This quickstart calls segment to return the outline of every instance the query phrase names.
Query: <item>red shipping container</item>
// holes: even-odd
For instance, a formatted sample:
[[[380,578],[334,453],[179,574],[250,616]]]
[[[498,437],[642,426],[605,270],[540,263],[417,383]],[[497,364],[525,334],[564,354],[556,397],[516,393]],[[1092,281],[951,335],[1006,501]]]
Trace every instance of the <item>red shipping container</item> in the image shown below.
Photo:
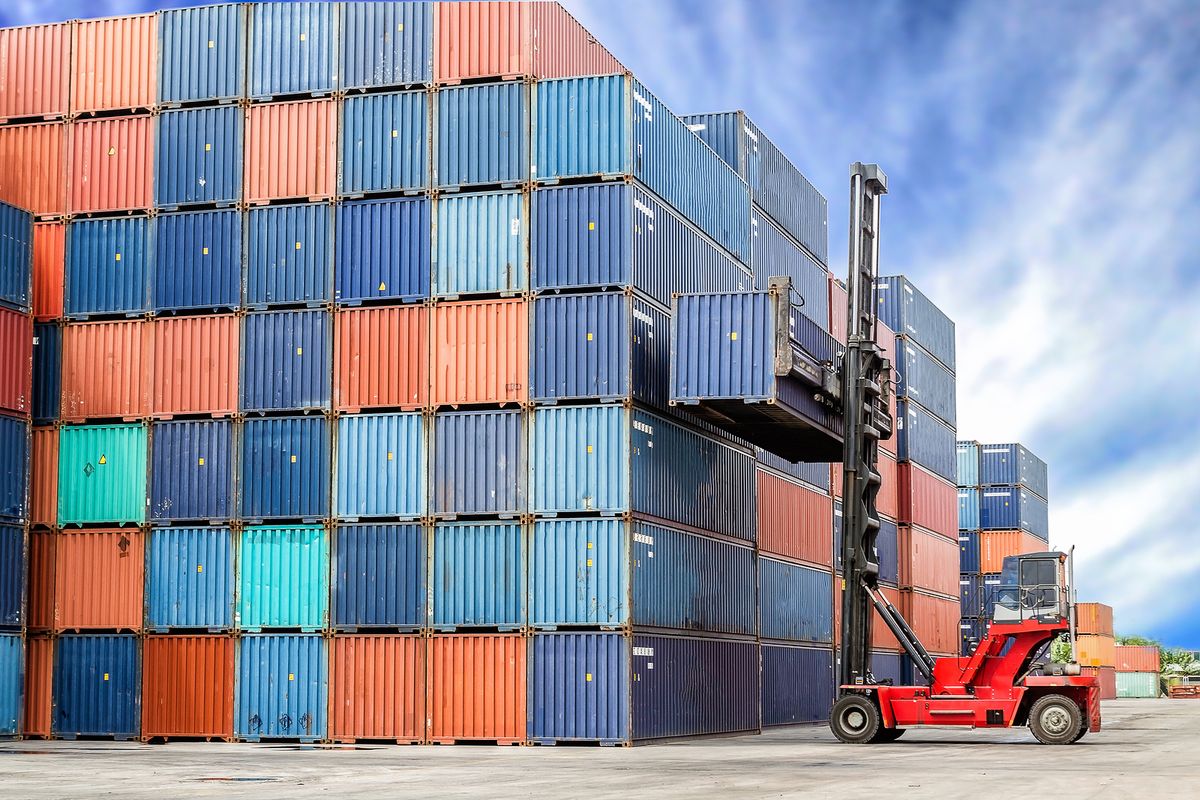
[[[897,464],[894,456],[881,450],[876,464],[881,477],[881,485],[876,497],[876,509],[879,514],[894,520],[898,518],[898,503]],[[841,463],[833,463],[831,467],[831,488],[833,497],[841,499],[843,490],[843,471]]]
[[[179,414],[205,413],[216,417],[236,414],[238,398],[239,320],[234,314],[209,316],[159,318],[150,323],[152,369],[151,416],[164,418]]]
[[[34,225],[32,256],[33,288],[32,306],[35,319],[42,322],[62,318],[64,301],[65,241],[66,224],[62,222],[42,222]]]
[[[830,331],[836,340],[844,345],[846,341],[848,321],[847,317],[848,311],[848,293],[842,282],[832,274],[828,278],[829,289]]]
[[[1159,672],[1161,664],[1160,649],[1156,646],[1115,645],[1115,667],[1117,672]]]
[[[29,532],[29,544],[27,624],[30,631],[49,631],[54,629],[54,595],[57,535],[52,531],[35,529]]]
[[[33,427],[32,432],[30,491],[30,523],[36,526],[54,527],[56,521],[57,509],[58,450],[59,431],[55,426]]]
[[[526,677],[527,671],[526,640],[522,635],[504,634],[449,634],[429,638],[428,678],[427,740],[436,743],[449,743],[460,740],[493,740],[500,744],[520,743],[526,736]]]
[[[832,566],[832,500],[829,496],[769,472],[758,470],[757,477],[758,546],[762,552],[775,554],[826,567]]]
[[[341,742],[374,740],[413,744],[423,742],[425,723],[426,660],[428,640],[418,635],[339,635],[331,639],[330,683],[331,710],[329,738]]]
[[[72,40],[73,72],[70,110],[75,114],[116,109],[152,108],[156,98],[156,70],[158,50],[156,14],[81,20],[74,23]]]
[[[945,598],[913,590],[901,590],[901,612],[917,637],[932,655],[959,655],[961,642],[960,621],[961,604],[958,598]]]
[[[231,739],[233,734],[233,709],[235,662],[235,638],[228,636],[206,635],[148,636],[144,641],[142,669],[142,739],[147,740],[156,738],[193,737]]]
[[[872,649],[877,651],[900,652],[902,649],[894,635],[886,625],[877,611],[873,611],[873,619],[871,631]],[[839,578],[835,592],[834,619],[834,646],[839,647],[841,640],[842,594]],[[884,589],[888,599],[894,604],[899,605],[899,597],[892,589]]]
[[[1116,670],[1111,667],[1081,667],[1081,674],[1087,676],[1093,676],[1099,678],[1100,692],[1100,700],[1110,700],[1117,699]]]
[[[958,531],[958,506],[957,487],[917,465],[908,462],[898,465],[898,503],[899,519],[922,527],[939,534],[957,543]]]
[[[1002,571],[1004,558],[1025,553],[1044,552],[1047,548],[1047,543],[1023,530],[1014,530],[1010,531],[984,531],[979,534],[980,544],[980,572],[985,573],[998,573]]]
[[[519,299],[442,303],[432,309],[432,378],[431,403],[436,406],[454,406],[477,403],[522,403],[528,398],[528,307],[526,301]]]
[[[960,591],[960,555],[958,543],[918,527],[903,525],[898,528],[899,577],[902,588],[913,588],[950,597],[957,597]]]
[[[66,123],[57,122],[28,125],[0,126],[0,200],[30,211],[39,216],[63,216],[67,210],[68,169],[68,140]]]
[[[21,416],[29,415],[31,408],[33,332],[33,320],[31,316],[0,308],[0,409]]]
[[[143,618],[144,550],[143,531],[130,528],[112,530],[78,529],[63,530],[55,533],[54,631],[74,631],[90,629],[140,630]]]
[[[152,362],[149,339],[149,323],[142,321],[121,321],[69,324],[63,327],[61,417],[68,421],[108,418],[132,419],[146,416],[149,409],[149,389],[152,379],[147,373]]]
[[[897,416],[897,393],[896,395],[897,381],[895,354],[895,333],[887,326],[880,321],[877,326],[877,336],[880,347],[893,366],[889,403],[889,411],[893,424],[893,433],[891,437],[880,442],[880,449],[895,457],[897,450],[898,434],[895,428]]]
[[[335,405],[337,410],[355,412],[368,408],[394,408],[413,410],[427,406],[429,393],[429,351],[428,344],[429,308],[422,306],[340,309],[335,316],[336,335],[335,352]]]
[[[466,79],[486,77],[504,78],[520,76],[545,79],[574,76],[624,73],[622,65],[557,2],[473,2],[437,3],[434,42],[435,79],[442,83],[456,83]]]
[[[153,203],[152,185],[153,177],[153,129],[151,116],[131,116],[72,123],[71,145],[70,210],[75,213],[148,209]]]
[[[275,199],[291,198],[311,201],[331,198],[335,192],[337,155],[336,148],[338,106],[335,100],[313,100],[298,102],[270,103],[251,106],[246,112],[245,140],[244,189],[246,202],[259,203]]]
[[[26,639],[25,649],[24,715],[22,733],[27,737],[40,737],[49,738],[51,733],[53,656],[54,640],[47,636],[30,636]]]
[[[60,118],[68,113],[70,62],[70,23],[59,23],[0,29],[0,120],[40,117],[45,119]]]
[[[1078,603],[1076,606],[1077,632],[1081,634],[1098,634],[1112,636],[1114,632],[1113,617],[1113,611],[1110,606],[1100,603]]]

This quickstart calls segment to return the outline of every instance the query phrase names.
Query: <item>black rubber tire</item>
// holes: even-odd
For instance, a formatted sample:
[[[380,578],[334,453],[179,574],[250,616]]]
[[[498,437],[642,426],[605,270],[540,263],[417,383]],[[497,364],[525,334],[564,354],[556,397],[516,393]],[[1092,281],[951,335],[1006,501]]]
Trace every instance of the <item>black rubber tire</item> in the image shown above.
[[[1049,694],[1035,701],[1029,712],[1028,724],[1036,739],[1043,744],[1053,745],[1070,744],[1077,740],[1081,726],[1086,728],[1082,712],[1079,707],[1071,698],[1056,694]]]
[[[1080,741],[1088,733],[1089,729],[1087,719],[1081,721],[1080,727],[1074,738],[1072,739],[1071,744]]]
[[[847,694],[835,703],[830,716],[830,727],[836,738],[845,743],[854,744],[867,744],[876,741],[876,737],[883,726],[880,712],[876,704],[868,697],[858,694]]]
[[[880,743],[888,743],[896,741],[904,734],[906,729],[880,727],[873,742]]]

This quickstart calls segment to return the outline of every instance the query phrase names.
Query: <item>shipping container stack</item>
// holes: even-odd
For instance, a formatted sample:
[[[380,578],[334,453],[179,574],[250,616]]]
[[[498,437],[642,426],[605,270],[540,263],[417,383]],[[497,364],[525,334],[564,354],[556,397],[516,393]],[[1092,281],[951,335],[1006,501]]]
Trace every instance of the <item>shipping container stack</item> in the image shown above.
[[[1115,695],[1120,698],[1156,698],[1161,694],[1160,683],[1161,657],[1159,647],[1154,645],[1148,646],[1119,645],[1115,646]]]
[[[1096,602],[1082,602],[1076,604],[1076,656],[1083,675],[1090,675],[1098,678],[1102,700],[1115,699],[1118,695],[1118,681],[1117,677],[1118,653],[1114,635],[1113,610],[1110,606]]]

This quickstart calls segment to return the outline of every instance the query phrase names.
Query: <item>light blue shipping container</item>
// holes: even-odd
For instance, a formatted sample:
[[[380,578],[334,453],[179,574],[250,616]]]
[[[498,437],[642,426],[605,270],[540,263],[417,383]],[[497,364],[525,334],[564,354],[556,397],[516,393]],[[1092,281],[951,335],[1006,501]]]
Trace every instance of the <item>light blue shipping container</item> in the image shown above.
[[[323,311],[269,311],[246,314],[243,321],[241,342],[242,359],[239,383],[242,411],[287,410],[327,410],[331,401],[330,345],[332,321],[330,313]]]
[[[908,338],[899,336],[896,340],[896,359],[895,370],[898,376],[897,396],[918,404],[953,428],[956,423],[956,380],[954,374]]]
[[[635,177],[743,263],[750,263],[750,197],[746,183],[657,98],[629,75],[544,80],[537,83],[534,121],[533,178],[542,183],[581,177]]]
[[[328,626],[330,549],[328,530],[322,525],[248,527],[240,533],[237,563],[238,596],[236,622],[239,630],[252,631],[273,628],[296,628],[306,632],[323,630]]]
[[[957,459],[955,431],[917,404],[898,399],[897,404],[897,452],[899,460],[915,462],[952,483],[957,485]]]
[[[479,293],[512,295],[527,290],[529,285],[529,221],[528,194],[520,191],[440,195],[436,202],[437,213],[433,265],[433,295],[439,297],[450,298]]]
[[[241,637],[238,641],[235,695],[235,737],[248,741],[283,738],[310,742],[326,738],[328,703],[328,646],[325,637],[311,634],[253,634]]]
[[[451,189],[483,184],[515,185],[529,180],[530,171],[529,146],[529,87],[522,81],[441,88],[437,93],[435,139],[434,186]]]
[[[21,733],[21,722],[23,714],[24,680],[24,656],[23,637],[18,633],[0,635],[0,737],[11,737]]]
[[[502,517],[513,517],[527,511],[527,484],[529,479],[524,414],[519,411],[495,411],[438,412],[433,419],[431,514],[449,519],[459,515],[496,515]]]
[[[33,217],[31,213],[6,203],[0,203],[0,304],[22,312],[29,312],[32,301],[32,261]]]
[[[244,97],[246,92],[245,77],[247,5],[229,3],[195,8],[162,10],[158,16],[159,46],[158,73],[158,97],[160,104],[168,105],[201,101],[232,101]]]
[[[345,196],[356,196],[368,193],[424,190],[430,186],[429,93],[416,91],[350,96],[345,99],[342,107],[341,162],[339,173],[339,191]]]
[[[171,208],[193,204],[233,205],[241,199],[244,109],[232,105],[220,107],[163,111],[156,119],[155,165],[154,184],[156,207]]]
[[[978,530],[980,526],[980,493],[978,488],[958,487],[958,526],[960,530]]]
[[[238,491],[241,515],[245,519],[323,519],[328,515],[330,500],[330,434],[328,421],[321,416],[248,419],[243,425]]]
[[[922,293],[904,276],[879,277],[876,282],[879,318],[897,334],[909,337],[952,372],[955,370],[955,323]]]
[[[770,639],[827,643],[832,641],[833,625],[832,573],[781,561],[759,557],[759,577],[760,637]]]
[[[160,214],[156,219],[153,291],[153,307],[155,311],[171,311],[195,309],[236,310],[241,307],[243,237],[242,232],[244,215],[238,210],[212,210]]]
[[[184,528],[169,527],[151,530],[149,534],[146,573],[146,627],[160,633],[175,628],[205,629],[212,632],[230,630],[233,626],[234,580],[234,544],[231,529],[222,527]]]
[[[761,290],[769,288],[771,277],[786,276],[791,278],[798,310],[828,332],[830,325],[829,292],[829,273],[825,267],[810,255],[772,220],[753,205],[751,215],[751,266],[754,276],[755,288]]]
[[[958,483],[959,487],[975,487],[980,485],[979,472],[980,462],[979,443],[972,441],[959,441],[956,443]]]
[[[981,489],[980,514],[980,529],[985,530],[1011,530],[1022,529],[1044,540],[1048,540],[1048,512],[1047,501],[1020,486],[988,486]]]
[[[429,84],[432,80],[434,2],[347,2],[340,5],[339,33],[341,58],[340,88],[352,89]]]
[[[332,605],[334,629],[340,631],[352,631],[362,628],[385,628],[395,630],[416,630],[426,626],[428,550],[427,527],[422,524],[371,524],[339,525],[334,528]]]
[[[140,732],[141,708],[141,650],[139,637],[132,634],[102,634],[98,635],[63,635],[55,642],[52,687],[52,732],[57,738],[74,739],[80,736],[112,737],[119,740],[137,738]]]
[[[1048,497],[1048,469],[1045,462],[1018,443],[1007,443],[1003,444],[980,444],[979,485],[1022,485],[1032,492],[1044,498]]]
[[[149,296],[149,279],[152,272],[153,243],[150,218],[142,216],[105,219],[88,219],[74,220],[68,224],[66,246],[67,250],[64,307],[67,318],[84,318],[100,314],[124,314],[132,316],[148,310]]]
[[[368,300],[419,301],[430,297],[431,263],[431,199],[415,198],[342,202],[337,205],[337,223],[335,272],[336,280],[335,299],[341,305],[356,305]]]
[[[337,85],[336,66],[338,62],[335,46],[338,40],[334,32],[337,4],[322,2],[259,2],[250,6],[249,96],[254,99],[266,99],[298,94],[319,95],[331,92]]]
[[[335,493],[335,513],[340,519],[353,520],[375,517],[410,519],[427,516],[428,470],[425,417],[419,413],[345,415],[338,418]]]
[[[150,455],[150,498],[149,517],[153,523],[186,520],[225,521],[234,516],[234,423],[230,420],[185,420],[181,421],[156,421],[151,424]]]
[[[251,208],[247,216],[246,304],[251,307],[300,304],[317,305],[331,301],[333,291],[334,217],[333,206],[328,203],[315,203]]]
[[[489,627],[503,631],[521,628],[526,624],[526,547],[524,527],[520,523],[472,522],[450,523],[440,522],[433,527],[430,572],[430,625],[436,629],[448,630],[463,627]]]

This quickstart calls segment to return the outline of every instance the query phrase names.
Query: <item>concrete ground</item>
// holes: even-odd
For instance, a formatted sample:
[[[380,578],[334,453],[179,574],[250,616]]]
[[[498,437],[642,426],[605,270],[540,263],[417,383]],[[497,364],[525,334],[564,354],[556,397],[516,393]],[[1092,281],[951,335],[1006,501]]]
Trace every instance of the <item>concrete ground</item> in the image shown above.
[[[0,796],[7,798],[77,798],[106,796],[163,800],[180,797],[299,797],[320,794],[332,797],[567,797],[597,798],[672,797],[802,797],[895,800],[903,798],[1087,798],[1200,797],[1200,701],[1123,700],[1104,703],[1104,730],[1072,746],[1049,747],[1036,744],[1028,730],[992,731],[917,730],[891,745],[853,746],[838,744],[825,727],[782,729],[760,735],[615,749],[590,747],[396,746],[324,747],[320,746],[180,743],[148,745],[122,743],[25,741],[0,744]]]

